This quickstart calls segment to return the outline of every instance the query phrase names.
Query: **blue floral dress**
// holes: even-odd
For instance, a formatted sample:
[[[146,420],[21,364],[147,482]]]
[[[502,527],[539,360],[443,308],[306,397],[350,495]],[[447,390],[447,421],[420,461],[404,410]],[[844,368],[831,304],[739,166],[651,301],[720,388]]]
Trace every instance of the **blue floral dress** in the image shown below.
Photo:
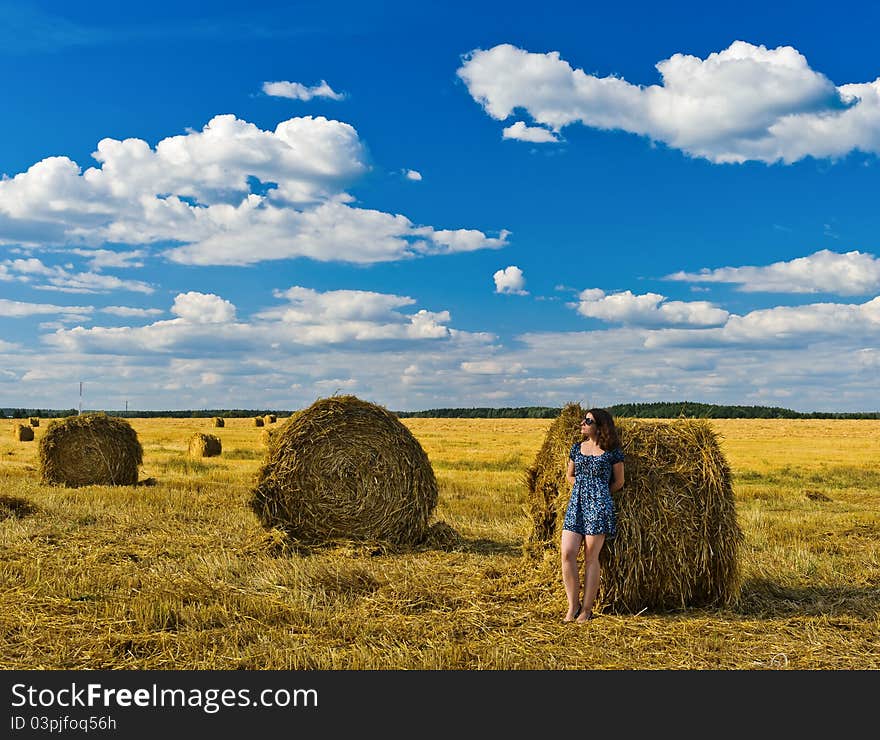
[[[585,455],[581,453],[581,442],[576,442],[571,448],[569,458],[574,461],[575,481],[565,515],[563,528],[584,535],[606,534],[609,539],[616,535],[616,521],[613,501],[610,491],[610,483],[613,477],[613,465],[624,460],[623,452],[619,447],[598,455]]]

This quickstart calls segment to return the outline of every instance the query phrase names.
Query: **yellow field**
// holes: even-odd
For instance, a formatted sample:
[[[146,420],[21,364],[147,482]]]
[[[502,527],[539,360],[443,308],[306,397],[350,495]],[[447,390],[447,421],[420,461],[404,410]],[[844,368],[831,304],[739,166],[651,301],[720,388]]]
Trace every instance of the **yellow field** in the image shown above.
[[[521,557],[521,545],[529,529],[523,471],[533,460],[551,420],[403,420],[427,450],[441,489],[434,520],[448,521],[465,539],[460,549],[402,552],[345,542],[309,553],[288,552],[264,532],[246,505],[250,484],[263,458],[262,431],[249,419],[227,419],[225,428],[212,428],[209,419],[133,419],[145,453],[141,478],[155,478],[156,485],[131,487],[48,488],[38,483],[37,446],[49,422],[43,419],[32,443],[12,440],[12,420],[0,420],[0,664],[1,668],[274,669],[562,669],[575,668],[880,669],[880,420],[713,420],[732,468],[740,523],[746,536],[741,558],[745,582],[740,602],[731,609],[601,616],[585,627],[560,623],[566,601],[557,570],[536,568]],[[221,437],[223,455],[198,461],[187,460],[188,437],[199,430]]]

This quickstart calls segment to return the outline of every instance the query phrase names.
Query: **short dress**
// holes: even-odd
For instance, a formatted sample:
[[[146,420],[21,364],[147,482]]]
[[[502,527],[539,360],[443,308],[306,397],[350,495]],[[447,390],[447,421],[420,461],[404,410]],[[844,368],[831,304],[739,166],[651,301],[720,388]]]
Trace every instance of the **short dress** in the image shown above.
[[[574,461],[575,482],[572,489],[568,506],[565,514],[563,529],[586,535],[604,534],[609,538],[616,536],[616,521],[613,501],[610,491],[610,483],[613,476],[613,465],[624,460],[624,453],[619,447],[598,455],[585,455],[581,453],[581,442],[576,442],[571,448],[569,458]]]

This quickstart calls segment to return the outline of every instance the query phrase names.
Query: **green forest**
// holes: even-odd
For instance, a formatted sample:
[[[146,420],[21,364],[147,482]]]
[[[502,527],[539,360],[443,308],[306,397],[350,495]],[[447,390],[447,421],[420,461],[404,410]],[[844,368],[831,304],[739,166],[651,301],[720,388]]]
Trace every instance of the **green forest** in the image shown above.
[[[686,401],[675,402],[627,403],[610,406],[606,409],[615,417],[656,418],[756,418],[771,419],[775,418],[796,419],[880,419],[880,411],[866,412],[799,412],[780,407],[735,405],[720,405]],[[555,418],[561,411],[560,407],[529,406],[517,407],[440,408],[417,411],[392,411],[399,418],[415,417],[430,418]],[[131,418],[208,418],[216,416],[231,418],[251,417],[272,414],[283,417],[292,414],[296,410],[274,409],[212,409],[208,410],[121,411],[117,410],[101,410],[108,415]],[[0,408],[0,413],[6,418],[55,418],[79,414],[77,409]]]

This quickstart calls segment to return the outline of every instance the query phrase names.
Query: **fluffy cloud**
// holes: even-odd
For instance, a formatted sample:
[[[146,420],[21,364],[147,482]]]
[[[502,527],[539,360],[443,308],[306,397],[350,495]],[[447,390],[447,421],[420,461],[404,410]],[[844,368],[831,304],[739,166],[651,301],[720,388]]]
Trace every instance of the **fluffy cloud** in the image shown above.
[[[666,330],[648,336],[644,345],[650,347],[673,346],[717,346],[732,345],[753,346],[802,347],[821,341],[833,341],[845,339],[852,342],[870,342],[875,345],[880,339],[880,296],[861,304],[818,303],[801,306],[783,306],[753,311],[742,316],[732,315],[721,328],[696,331]]]
[[[273,348],[284,354],[294,345],[299,348],[368,343],[395,343],[430,340],[463,340],[463,333],[454,331],[447,326],[451,318],[448,311],[434,312],[422,309],[406,314],[400,310],[415,305],[415,300],[410,297],[351,290],[321,292],[294,285],[286,291],[277,291],[275,296],[286,302],[282,305],[256,313],[249,321],[237,319],[235,306],[220,296],[195,292],[177,294],[171,309],[176,318],[138,327],[103,327],[60,329],[44,338],[47,343],[64,351],[120,354],[161,353],[178,353],[189,356],[226,354],[233,351],[264,352]]]
[[[410,180],[415,181],[421,181],[423,178],[420,172],[410,169],[405,171],[405,177]]]
[[[529,293],[524,289],[525,285],[524,275],[521,269],[512,265],[505,268],[500,269],[493,274],[493,278],[495,283],[495,293],[522,295],[526,295]]]
[[[504,121],[518,109],[525,109],[536,123],[556,132],[573,123],[601,129],[617,129],[643,136],[716,163],[735,163],[749,160],[790,163],[806,157],[840,157],[855,149],[880,154],[880,80],[836,86],[825,75],[811,69],[804,56],[788,45],[771,49],[736,40],[727,48],[704,58],[678,53],[656,64],[662,83],[642,87],[615,76],[599,77],[572,67],[558,52],[532,53],[508,44],[466,54],[458,71],[472,97],[496,120]]]
[[[415,225],[404,216],[353,207],[344,185],[367,170],[363,146],[351,125],[318,117],[293,118],[280,123],[270,132],[229,115],[215,116],[202,130],[162,139],[154,149],[141,139],[103,139],[93,156],[100,165],[83,171],[67,157],[51,157],[34,164],[27,171],[0,181],[0,244],[19,244],[29,248],[62,244],[82,250],[107,243],[144,244],[171,242],[163,256],[178,263],[205,265],[247,265],[266,260],[305,257],[322,261],[365,263],[506,246],[507,231],[494,238],[473,229],[448,230]],[[125,260],[103,249],[92,256],[101,263]]]
[[[864,295],[880,291],[880,260],[870,254],[854,251],[841,254],[822,249],[811,255],[787,261],[782,261],[766,266],[725,267],[712,270],[704,269],[697,273],[679,272],[669,275],[665,279],[701,283],[728,283],[737,284],[739,290],[747,292],[812,293],[824,292],[842,295]]]
[[[192,291],[187,293],[177,295],[171,308],[171,312],[187,322],[202,324],[208,324],[227,323],[235,320],[236,308],[232,303],[213,294],[204,294]]]
[[[318,96],[335,100],[342,100],[345,96],[334,91],[325,80],[321,80],[320,84],[310,87],[297,82],[281,81],[263,83],[262,89],[265,94],[272,96],[307,101]]]
[[[545,128],[527,126],[523,121],[518,121],[513,124],[503,129],[502,135],[504,139],[511,139],[536,143],[554,143],[559,141],[559,137],[551,131]]]
[[[728,319],[729,313],[708,302],[700,301],[691,302],[671,301],[659,294],[649,293],[638,295],[627,290],[609,295],[600,289],[586,289],[579,294],[579,301],[575,306],[579,314],[587,317],[634,326],[658,326],[671,325],[712,326],[724,323]]]

